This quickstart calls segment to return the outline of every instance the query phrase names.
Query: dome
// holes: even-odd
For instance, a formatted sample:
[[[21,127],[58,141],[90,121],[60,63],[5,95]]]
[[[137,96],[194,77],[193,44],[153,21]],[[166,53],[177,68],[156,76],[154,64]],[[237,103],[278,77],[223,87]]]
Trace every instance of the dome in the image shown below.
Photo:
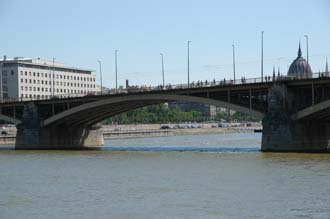
[[[299,43],[298,56],[295,60],[294,60],[290,66],[289,70],[287,74],[289,76],[294,76],[300,78],[312,78],[312,72],[311,68],[309,64],[302,56],[301,48]]]

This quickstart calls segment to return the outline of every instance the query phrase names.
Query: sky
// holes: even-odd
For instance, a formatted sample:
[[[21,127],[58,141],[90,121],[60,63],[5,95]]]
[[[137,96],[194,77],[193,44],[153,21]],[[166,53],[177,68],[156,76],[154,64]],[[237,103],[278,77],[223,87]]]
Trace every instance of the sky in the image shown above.
[[[304,35],[309,35],[309,61],[314,72],[324,71],[326,58],[330,58],[330,0],[278,0],[274,1],[256,0],[165,0],[115,0],[70,0],[47,1],[43,0],[0,0],[0,56],[38,58],[49,60],[55,57],[58,62],[81,68],[94,69],[99,81],[99,66],[97,60],[102,60],[103,85],[111,88],[115,86],[114,50],[118,50],[118,83],[123,86],[128,78],[131,85],[157,85],[162,83],[160,52],[164,54],[165,76],[165,83],[178,84],[187,83],[187,40],[191,41],[190,48],[190,81],[233,78],[232,45],[235,44],[236,66],[236,78],[251,78],[260,77],[261,31],[264,31],[264,73],[271,76],[273,67],[280,68],[282,74],[286,74],[289,65],[297,56],[298,45],[300,40],[304,58],[306,55],[306,40]]]

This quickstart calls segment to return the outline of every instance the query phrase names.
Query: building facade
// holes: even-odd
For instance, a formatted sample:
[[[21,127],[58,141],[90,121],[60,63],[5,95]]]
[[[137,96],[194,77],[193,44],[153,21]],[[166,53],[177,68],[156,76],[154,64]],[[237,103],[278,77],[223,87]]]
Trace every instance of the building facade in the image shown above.
[[[92,94],[96,94],[97,90],[96,81],[96,76],[92,74],[92,70],[82,69],[67,66],[63,64],[55,62],[37,59],[23,58],[19,58],[7,59],[6,56],[0,61],[0,98],[4,101],[31,100],[48,99],[55,97],[68,97],[83,96]]]

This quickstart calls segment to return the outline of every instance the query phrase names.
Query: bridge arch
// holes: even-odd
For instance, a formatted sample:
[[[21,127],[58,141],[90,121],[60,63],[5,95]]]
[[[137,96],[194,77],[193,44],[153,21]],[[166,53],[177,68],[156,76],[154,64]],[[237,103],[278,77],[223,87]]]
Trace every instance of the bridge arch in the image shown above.
[[[264,114],[256,110],[222,101],[214,99],[184,95],[162,94],[134,94],[123,96],[111,97],[92,102],[86,103],[62,112],[46,119],[40,123],[41,127],[64,124],[64,123],[72,125],[93,125],[109,117],[145,106],[163,103],[173,101],[184,101],[201,103],[230,109],[253,116],[260,119],[264,118]]]
[[[13,117],[8,116],[1,114],[0,115],[0,120],[16,125],[20,124],[22,121],[17,119]]]
[[[324,115],[327,117],[329,117],[329,112],[325,112],[330,109],[330,100],[326,100],[326,101],[321,102],[306,108],[292,115],[291,118],[293,120],[298,120],[303,119],[307,117],[314,116],[315,118],[319,117],[323,117]],[[322,113],[323,112],[325,113]]]

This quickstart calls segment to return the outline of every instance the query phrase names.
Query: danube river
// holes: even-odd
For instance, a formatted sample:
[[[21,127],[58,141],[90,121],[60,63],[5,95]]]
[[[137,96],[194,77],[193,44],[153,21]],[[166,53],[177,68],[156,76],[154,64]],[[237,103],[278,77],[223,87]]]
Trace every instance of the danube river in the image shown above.
[[[49,219],[64,218],[91,219],[89,218],[142,219],[154,218],[161,219],[201,219],[216,218],[232,219],[252,218],[256,219],[275,218],[287,219],[292,218],[330,218],[330,154],[260,153],[261,134],[248,134],[227,134],[128,139],[106,141],[106,148],[99,150],[71,151],[18,151],[7,149],[0,149],[0,218],[26,219],[45,218]]]

